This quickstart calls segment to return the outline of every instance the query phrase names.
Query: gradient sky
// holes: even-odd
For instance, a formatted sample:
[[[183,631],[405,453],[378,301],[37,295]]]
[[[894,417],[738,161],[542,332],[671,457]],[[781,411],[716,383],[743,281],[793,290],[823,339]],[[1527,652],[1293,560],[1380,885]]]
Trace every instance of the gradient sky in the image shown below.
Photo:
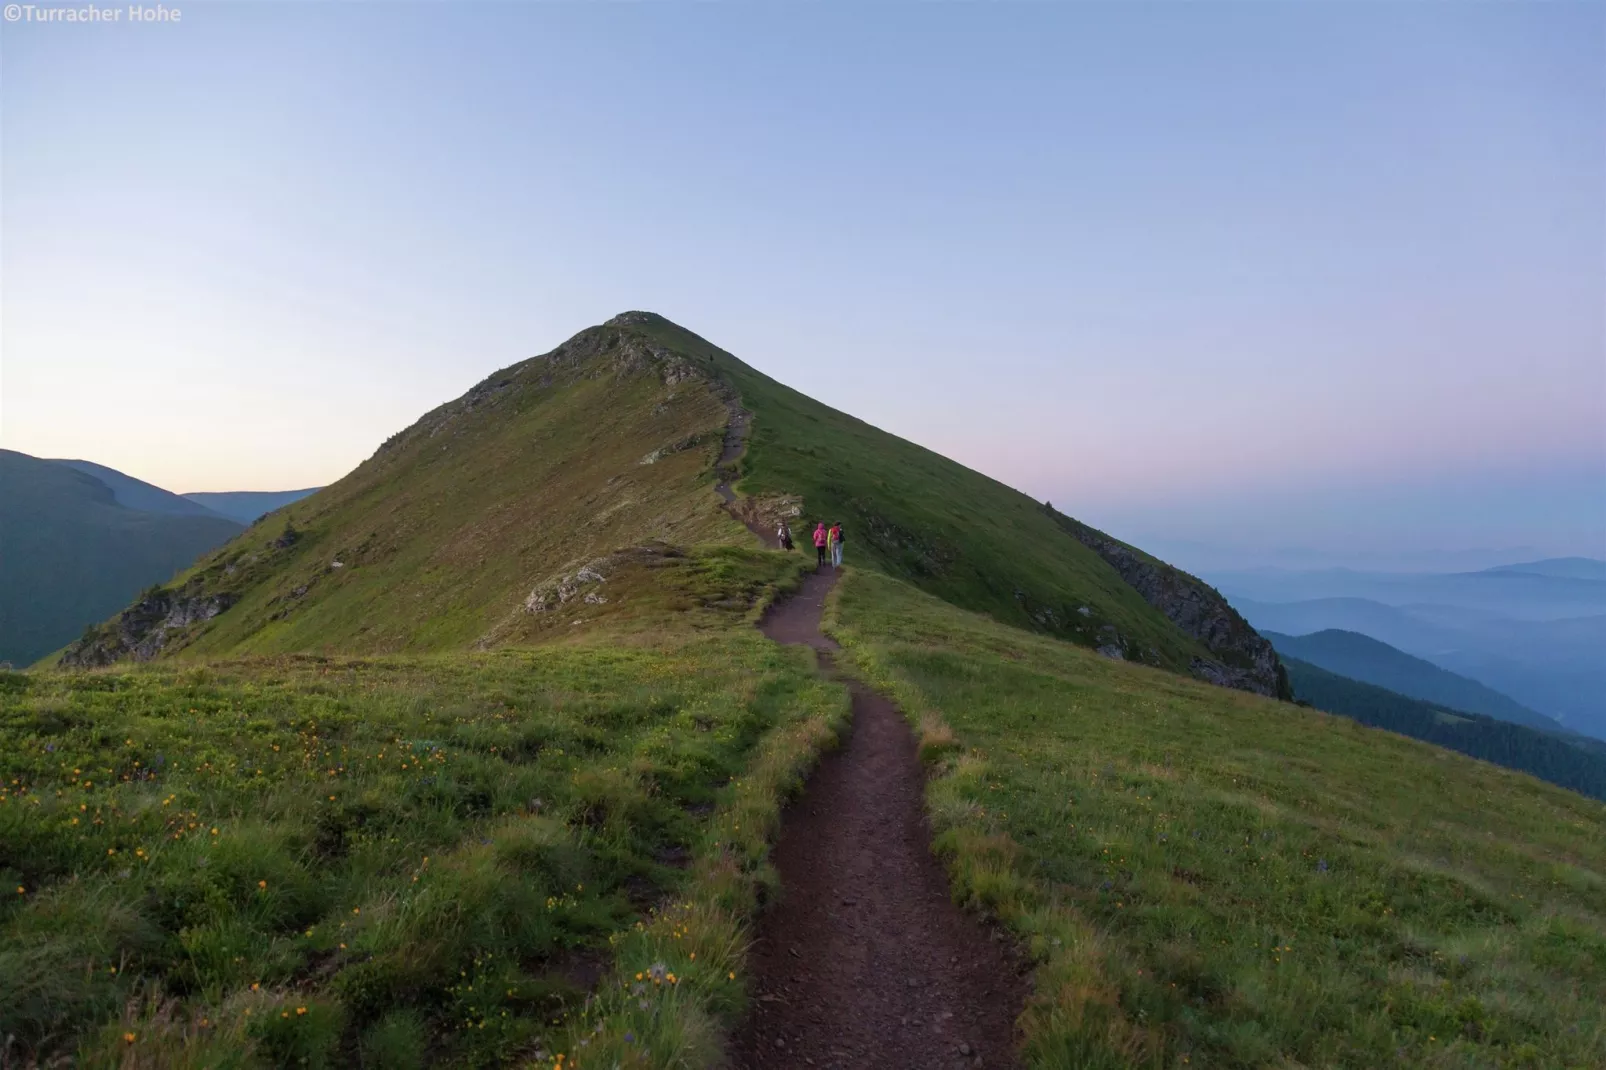
[[[89,458],[178,491],[294,488],[338,479],[392,433],[488,374],[626,308],[658,310],[793,386],[1130,537],[1368,550],[1513,546],[1606,556],[1606,4],[891,4],[859,5],[183,3],[180,25],[5,24],[1,29],[0,445],[39,455]]]

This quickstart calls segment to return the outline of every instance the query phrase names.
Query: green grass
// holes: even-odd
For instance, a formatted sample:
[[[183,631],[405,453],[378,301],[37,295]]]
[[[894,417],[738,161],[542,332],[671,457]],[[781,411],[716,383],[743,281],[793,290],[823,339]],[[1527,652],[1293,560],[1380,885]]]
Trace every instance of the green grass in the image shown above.
[[[163,657],[147,669],[0,675],[0,1037],[0,1063],[72,1059],[85,1066],[546,1066],[710,1066],[742,1005],[746,922],[774,877],[764,858],[784,800],[847,713],[844,689],[817,678],[808,651],[777,649],[749,627],[766,602],[797,581],[803,556],[764,553],[720,506],[711,485],[732,386],[755,416],[738,490],[758,498],[801,497],[808,517],[846,522],[850,570],[829,612],[850,666],[898,698],[920,729],[934,823],[958,896],[1011,924],[1040,962],[1026,1024],[1029,1063],[1043,1067],[1598,1067],[1606,1061],[1606,814],[1598,803],[1419,743],[1084,650],[1118,632],[1128,657],[1183,672],[1202,651],[1030,498],[786,389],[667,321],[632,314],[495,376],[399,435],[344,480],[258,524],[169,585],[191,596],[232,599],[221,615],[174,629]]]
[[[856,669],[894,694],[922,730],[923,754],[938,767],[927,800],[959,896],[1012,924],[1040,961],[1027,1027],[1029,1064],[1038,1067],[1598,1067],[1606,1064],[1606,807],[1524,776],[1338,718],[1105,659],[965,613],[879,575],[850,570],[829,619]]]
[[[85,1066],[496,1065],[566,1052],[574,1066],[593,1042],[662,1065],[698,1065],[741,998],[742,926],[768,873],[763,854],[781,802],[847,709],[841,688],[819,681],[806,654],[774,647],[726,608],[720,627],[600,630],[539,649],[421,657],[260,657],[83,674],[29,673],[0,678],[0,1037],[13,1037],[6,1059],[72,1056]],[[664,963],[676,977],[607,1003],[587,999],[598,976]],[[741,562],[717,559],[705,567],[741,573]]]

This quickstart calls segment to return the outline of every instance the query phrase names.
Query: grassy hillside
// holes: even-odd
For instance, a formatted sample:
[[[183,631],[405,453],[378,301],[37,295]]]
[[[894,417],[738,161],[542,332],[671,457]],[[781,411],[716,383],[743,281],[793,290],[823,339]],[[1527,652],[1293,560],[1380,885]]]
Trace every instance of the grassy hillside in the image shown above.
[[[1282,654],[1349,678],[1381,687],[1405,696],[1546,731],[1563,733],[1567,730],[1559,723],[1476,681],[1458,675],[1360,633],[1331,629],[1302,636],[1290,636],[1269,632],[1267,636]]]
[[[93,476],[64,463],[39,459],[10,450],[0,450],[0,635],[0,661],[29,664],[77,637],[86,627],[125,606],[142,588],[161,582],[242,530],[240,525],[222,517],[141,511],[118,504],[112,489]],[[191,504],[169,495],[184,508]]]
[[[754,417],[737,491],[755,497],[801,497],[805,513],[797,531],[819,519],[845,524],[848,560],[907,580],[944,599],[1012,624],[1044,631],[1090,646],[1116,646],[1126,657],[1187,672],[1194,658],[1211,654],[1158,612],[1106,562],[1064,531],[1036,501],[978,472],[821,404],[765,376],[696,335],[651,314],[633,314],[637,328],[674,351],[687,354],[731,384]]]
[[[1217,655],[1172,622],[1033,500],[962,466],[823,406],[761,375],[704,340],[650,313],[628,313],[579,334],[553,352],[503,370],[397,436],[347,478],[278,512],[108,627],[70,659],[88,665],[161,651],[186,657],[302,651],[422,652],[530,641],[619,610],[616,596],[653,585],[608,584],[610,573],[689,546],[751,541],[711,491],[722,438],[737,403],[754,414],[738,489],[755,509],[780,499],[803,503],[799,527],[818,516],[846,523],[852,559],[911,580],[953,602],[1129,658],[1188,673]]]
[[[1030,1064],[1047,1067],[1597,1067],[1606,1064],[1606,807],[1560,788],[1350,721],[1112,661],[960,611],[880,575],[854,571],[840,588],[832,626],[857,667],[896,693],[922,730],[923,752],[938,768],[928,793],[938,840],[962,895],[1011,924],[1042,962],[1026,1020]]]
[[[6,1064],[68,1058],[85,1067],[458,1066],[708,1065],[718,1051],[721,1024],[741,1005],[741,928],[770,875],[764,860],[782,799],[848,708],[843,690],[818,679],[806,654],[770,645],[749,626],[742,585],[787,583],[796,564],[753,550],[727,556],[724,605],[681,612],[652,632],[599,629],[542,650],[365,659],[298,655],[82,673],[0,674],[0,1031]]]
[[[726,403],[685,362],[616,327],[586,330],[551,353],[505,369],[394,437],[346,478],[273,514],[168,586],[174,594],[152,607],[147,617],[186,622],[169,630],[163,649],[189,657],[252,653],[441,651],[518,640],[570,626],[578,614],[534,611],[525,604],[542,587],[559,586],[588,566],[608,574],[618,562],[599,560],[625,547],[751,542],[751,536],[724,512],[711,488],[712,468],[727,419]],[[99,646],[114,655],[126,653],[110,625]]]

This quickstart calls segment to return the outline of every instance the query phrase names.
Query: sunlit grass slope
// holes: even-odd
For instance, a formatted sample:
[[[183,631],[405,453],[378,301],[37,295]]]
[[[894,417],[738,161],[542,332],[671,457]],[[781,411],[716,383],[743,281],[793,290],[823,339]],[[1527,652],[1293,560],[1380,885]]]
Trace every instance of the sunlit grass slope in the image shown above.
[[[1042,961],[1028,1023],[1030,1065],[1045,1067],[1474,1067],[1595,1068],[1606,1066],[1606,807],[1557,787],[1353,722],[1109,660],[960,611],[883,576],[854,570],[841,589],[832,624],[859,669],[893,691],[923,728],[923,752],[940,766],[929,792],[939,850],[947,856],[960,895],[1005,917]]]
[[[1108,625],[1128,641],[1127,656],[1186,672],[1191,658],[1209,654],[1146,603],[1104,560],[1070,536],[1031,498],[951,460],[824,405],[759,373],[701,338],[661,318],[642,314],[637,329],[712,369],[735,388],[754,419],[737,489],[747,495],[801,496],[809,526],[819,518],[845,524],[849,560],[907,580],[944,599],[1018,625],[1046,631],[1093,646],[1109,642]]]
[[[646,629],[639,617],[535,650],[422,656],[242,658],[74,673],[0,674],[0,1035],[5,1062],[72,1057],[79,1065],[116,1067],[530,1065],[705,1066],[719,1047],[720,1023],[741,1006],[742,927],[768,874],[763,860],[781,802],[847,707],[842,689],[819,680],[806,653],[775,647],[748,625],[740,593],[749,579],[789,580],[780,556],[753,550],[721,558],[725,608],[696,607],[674,618],[687,626]]]

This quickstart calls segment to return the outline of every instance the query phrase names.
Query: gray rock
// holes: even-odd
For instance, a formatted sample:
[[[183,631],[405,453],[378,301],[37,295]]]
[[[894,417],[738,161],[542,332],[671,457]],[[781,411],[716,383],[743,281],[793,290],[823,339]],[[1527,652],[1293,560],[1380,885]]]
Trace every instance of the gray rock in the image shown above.
[[[1191,667],[1195,676],[1219,685],[1285,699],[1293,697],[1284,670],[1270,642],[1256,632],[1213,587],[1149,555],[1046,506],[1045,511],[1066,532],[1100,556],[1153,607],[1215,655],[1214,659],[1194,658]]]
[[[126,658],[138,661],[150,661],[169,643],[171,634],[187,631],[191,626],[211,620],[234,604],[236,597],[233,593],[207,594],[196,585],[178,589],[156,589],[147,593],[121,614],[106,628],[84,637],[67,648],[59,662],[61,666],[71,668],[92,668],[105,666]]]

